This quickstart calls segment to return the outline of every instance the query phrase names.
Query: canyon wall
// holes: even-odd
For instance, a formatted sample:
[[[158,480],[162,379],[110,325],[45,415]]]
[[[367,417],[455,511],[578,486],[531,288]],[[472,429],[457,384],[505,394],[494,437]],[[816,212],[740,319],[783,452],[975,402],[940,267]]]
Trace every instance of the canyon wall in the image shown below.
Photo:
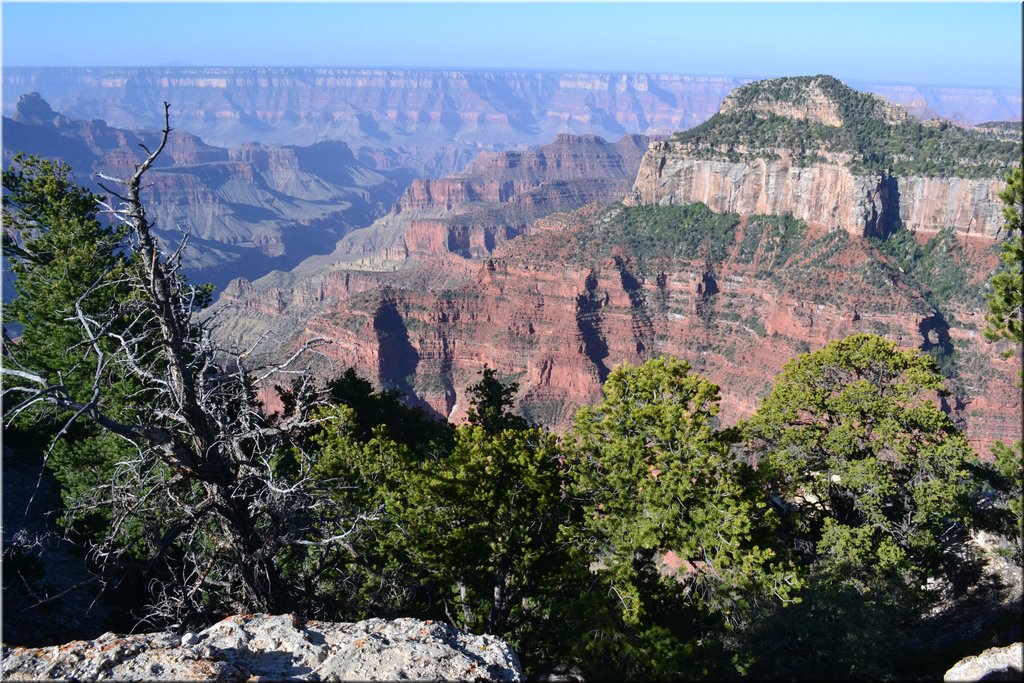
[[[364,229],[353,231],[340,240],[332,254],[313,258],[299,267],[305,270],[341,261],[360,268],[393,270],[404,261],[450,253],[469,258],[488,256],[500,245],[526,232],[534,221],[547,214],[593,203],[605,204],[618,201],[629,191],[647,146],[655,138],[630,134],[612,143],[593,135],[561,134],[551,143],[530,151],[483,152],[460,173],[441,178],[413,180],[391,213]]]
[[[745,80],[728,77],[598,73],[315,68],[235,68],[159,67],[139,68],[4,68],[4,112],[12,112],[18,94],[38,91],[59,110],[81,119],[101,119],[121,128],[159,128],[163,101],[171,102],[176,127],[190,131],[213,144],[228,147],[247,142],[306,145],[325,140],[345,140],[362,159],[378,168],[409,167],[421,175],[440,176],[461,170],[481,150],[522,148],[549,143],[558,133],[595,134],[613,140],[629,133],[667,133],[696,125],[715,112],[722,97]]]
[[[378,168],[412,167],[419,175],[440,176],[460,170],[480,150],[525,147],[548,143],[559,133],[593,133],[612,140],[628,133],[660,134],[689,128],[714,115],[726,94],[751,79],[730,77],[608,73],[314,68],[96,67],[4,67],[3,111],[10,115],[20,94],[38,91],[59,110],[81,119],[101,119],[120,128],[159,128],[163,101],[171,102],[176,125],[224,148],[249,141],[304,145],[328,139],[347,141],[364,161]],[[884,95],[918,115],[951,117],[969,123],[1020,118],[1020,88],[951,88],[862,83],[857,87]]]
[[[381,386],[400,388],[415,403],[451,420],[463,420],[468,404],[467,390],[485,364],[520,382],[518,409],[532,420],[560,429],[568,425],[575,407],[598,401],[606,374],[621,362],[640,363],[663,352],[677,355],[722,387],[721,423],[730,425],[754,412],[788,359],[848,335],[863,332],[880,334],[904,348],[956,348],[959,383],[947,405],[978,451],[986,454],[993,440],[1020,438],[1020,396],[1013,385],[1018,359],[999,356],[1008,347],[983,340],[984,309],[959,303],[950,321],[938,316],[926,297],[885,264],[866,241],[814,225],[782,255],[775,218],[752,234],[749,221],[740,221],[723,260],[712,264],[698,254],[645,267],[616,247],[596,262],[577,257],[577,245],[615,209],[589,208],[539,219],[527,236],[500,245],[489,260],[469,261],[448,256],[414,262],[393,273],[328,268],[308,273],[279,274],[256,283],[236,282],[217,304],[222,341],[231,347],[267,333],[268,343],[287,350],[312,337],[332,339],[322,371],[326,377],[352,366]],[[977,245],[978,277],[996,265],[995,249]]]
[[[822,163],[811,166],[798,166],[784,155],[780,159],[737,162],[697,158],[692,149],[669,141],[653,143],[641,163],[635,184],[628,201],[632,204],[682,204],[701,201],[717,212],[736,212],[744,215],[761,214],[789,215],[857,235],[884,235],[898,226],[924,233],[934,233],[951,226],[960,234],[993,238],[1000,237],[1003,223],[1002,203],[998,195],[1005,183],[995,179],[897,177],[888,174],[856,175],[843,165]]]
[[[463,172],[441,179],[415,179],[399,202],[398,211],[434,209],[450,211],[474,202],[501,203],[510,202],[542,185],[565,188],[571,182],[579,193],[588,195],[579,205],[592,201],[610,201],[619,199],[631,187],[641,160],[653,138],[636,134],[624,136],[615,143],[610,143],[595,135],[559,134],[552,143],[527,151],[483,152],[472,160]],[[520,203],[538,204],[543,201],[535,192],[533,197],[520,199]],[[552,210],[566,206],[552,206]]]
[[[192,246],[185,252],[185,266],[195,279],[222,287],[235,276],[258,277],[274,269],[289,269],[312,254],[325,252],[351,228],[365,226],[389,210],[409,179],[407,174],[373,170],[355,158],[351,149],[343,142],[324,142],[304,147],[247,143],[228,150],[208,145],[191,133],[173,129],[164,152],[146,178],[143,198],[162,238],[175,247],[186,233]],[[4,117],[3,162],[8,165],[17,151],[63,160],[72,166],[75,181],[102,195],[96,176],[129,177],[143,156],[141,144],[153,150],[159,141],[159,130],[131,131],[113,127],[100,120],[81,120],[58,113],[37,93],[21,96],[12,118]]]

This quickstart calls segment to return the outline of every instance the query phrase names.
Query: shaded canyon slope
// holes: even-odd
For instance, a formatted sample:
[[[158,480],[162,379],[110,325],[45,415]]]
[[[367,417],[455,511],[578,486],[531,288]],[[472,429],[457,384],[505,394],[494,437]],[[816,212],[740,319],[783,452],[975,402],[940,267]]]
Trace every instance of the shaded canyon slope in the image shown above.
[[[414,179],[390,213],[365,229],[355,230],[340,240],[332,254],[310,258],[298,267],[301,272],[341,264],[366,270],[392,270],[403,267],[406,260],[449,254],[470,258],[488,257],[497,246],[528,231],[534,220],[556,211],[577,208],[590,203],[603,204],[620,200],[631,188],[641,160],[653,138],[630,134],[611,144],[598,136],[560,134],[553,143],[528,151],[483,152],[463,172],[439,179]]]
[[[1020,395],[1013,385],[1019,360],[1000,356],[1009,346],[984,341],[984,283],[997,264],[996,230],[966,230],[951,213],[941,229],[894,220],[883,230],[869,230],[808,213],[805,218],[757,213],[761,205],[709,206],[695,201],[647,201],[642,168],[627,202],[562,209],[532,221],[522,236],[497,244],[486,257],[468,258],[449,249],[375,269],[338,261],[233,284],[217,304],[222,342],[238,346],[267,332],[268,348],[287,349],[312,336],[333,339],[321,372],[336,373],[351,365],[383,386],[397,387],[442,416],[460,420],[468,407],[465,391],[485,364],[520,382],[519,409],[533,421],[564,428],[576,406],[597,400],[607,372],[623,361],[637,363],[662,353],[677,354],[722,387],[722,422],[728,425],[753,412],[787,359],[850,334],[867,331],[933,355],[950,381],[947,407],[983,454],[994,439],[1020,438]],[[745,96],[723,114],[757,120],[759,116],[798,134],[770,154],[751,147],[730,163],[753,165],[801,157],[799,168],[815,173],[822,165],[846,170],[857,163],[831,129],[912,125],[914,120],[876,100],[860,100],[859,120],[843,119],[844,99],[853,96],[815,78],[768,84],[788,90],[786,106]],[[978,177],[983,160],[961,154],[949,175],[927,175],[936,187],[981,179],[999,190],[998,176]],[[779,210],[787,196],[808,200],[785,183],[764,183],[756,190],[769,210]],[[812,201],[833,211],[846,201],[843,186],[823,185]],[[411,192],[403,199],[410,213],[433,206],[435,193]],[[903,215],[903,192],[885,209]],[[459,203],[442,192],[444,210],[457,212]],[[653,142],[644,163],[667,146]],[[496,197],[503,211],[514,203],[507,197]],[[948,130],[936,131],[945,151]],[[839,111],[839,126],[823,122]],[[710,125],[698,133],[712,137],[717,133]],[[813,137],[800,127],[811,120]]]
[[[609,73],[325,68],[83,67],[5,67],[3,112],[13,112],[18,93],[38,91],[59,110],[83,119],[101,119],[121,128],[159,128],[162,101],[173,103],[177,127],[191,131],[210,143],[229,148],[248,141],[276,144],[306,145],[326,140],[344,140],[361,159],[376,168],[411,168],[420,176],[441,177],[460,170],[481,150],[531,147],[547,143],[561,133],[593,133],[611,141],[629,133],[664,134],[698,125],[716,112],[725,95],[751,79],[731,77]],[[965,124],[1021,118],[1020,88],[977,88],[858,83],[859,89],[883,95],[922,118],[943,117]]]
[[[312,254],[328,251],[336,240],[352,228],[365,226],[389,209],[409,179],[407,175],[373,170],[358,161],[343,142],[325,142],[307,146],[268,146],[251,142],[228,150],[211,146],[192,134],[179,129],[172,110],[172,134],[165,151],[146,179],[152,184],[143,192],[149,211],[169,244],[176,244],[187,231],[192,247],[186,254],[186,265],[196,279],[223,285],[236,276],[257,277],[275,268],[288,269]],[[21,96],[12,117],[4,117],[3,162],[8,165],[17,151],[63,160],[71,165],[78,181],[101,193],[95,173],[125,178],[144,157],[141,144],[153,149],[159,138],[159,130],[125,130],[113,127],[100,120],[75,119],[55,112],[37,92]]]

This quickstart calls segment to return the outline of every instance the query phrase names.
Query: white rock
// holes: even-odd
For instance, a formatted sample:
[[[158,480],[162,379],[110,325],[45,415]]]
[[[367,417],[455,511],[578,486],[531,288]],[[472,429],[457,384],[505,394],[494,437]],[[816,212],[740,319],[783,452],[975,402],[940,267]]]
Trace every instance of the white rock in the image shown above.
[[[95,641],[81,641],[48,648],[3,648],[4,680],[74,679],[87,680],[244,680],[253,677],[274,680],[321,680],[358,681],[406,679],[505,681],[521,682],[523,672],[513,649],[495,636],[467,634],[445,624],[411,619],[372,619],[355,623],[299,622],[290,615],[242,615],[230,617],[198,633],[187,633],[180,640],[165,633],[119,636],[108,634]]]
[[[978,655],[967,657],[956,664],[945,673],[943,680],[948,683],[986,680],[987,681],[1020,681],[1024,672],[1024,644],[1019,642],[1008,646],[991,648],[984,651]]]

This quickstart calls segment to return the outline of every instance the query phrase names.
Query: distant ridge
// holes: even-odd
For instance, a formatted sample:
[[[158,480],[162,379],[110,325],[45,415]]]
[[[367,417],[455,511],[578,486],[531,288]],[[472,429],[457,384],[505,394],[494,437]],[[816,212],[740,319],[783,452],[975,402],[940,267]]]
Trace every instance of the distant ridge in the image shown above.
[[[222,147],[255,140],[268,144],[308,144],[321,140],[343,140],[378,167],[414,167],[423,176],[437,177],[459,171],[480,149],[526,148],[549,143],[560,133],[595,134],[611,141],[629,133],[667,134],[696,126],[715,114],[727,94],[752,80],[741,77],[658,74],[502,70],[330,68],[72,67],[10,67],[3,70],[3,108],[9,115],[21,93],[37,91],[64,114],[88,120],[98,118],[117,128],[158,128],[162,101],[172,102],[176,125]],[[944,117],[960,124],[1020,119],[1022,90],[1009,88],[966,88],[859,83],[856,87],[882,95],[920,118]]]
[[[159,68],[5,68],[4,111],[10,111],[19,94],[35,90],[66,115],[87,119],[99,118],[124,129],[157,126],[163,100],[171,102],[177,125],[213,144],[228,146],[251,140],[280,144],[306,144],[323,139],[341,139],[360,149],[381,150],[409,145],[458,145],[471,150],[527,147],[550,143],[559,133],[594,134],[613,140],[631,133],[666,134],[698,124],[717,110],[720,100],[744,80],[724,77],[566,72],[296,68]],[[427,175],[445,174],[461,169],[436,166]]]

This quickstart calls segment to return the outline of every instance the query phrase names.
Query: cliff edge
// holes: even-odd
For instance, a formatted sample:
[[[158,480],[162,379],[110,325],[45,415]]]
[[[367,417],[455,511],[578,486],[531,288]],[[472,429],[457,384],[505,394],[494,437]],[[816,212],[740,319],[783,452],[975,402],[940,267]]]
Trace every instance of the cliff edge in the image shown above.
[[[933,234],[952,226],[959,234],[1000,238],[1003,221],[998,193],[1002,189],[1004,173],[1020,160],[1020,134],[1016,140],[1001,139],[938,122],[922,122],[877,96],[855,91],[829,75],[775,79],[747,84],[725,98],[719,112],[702,125],[651,145],[643,160],[628,203],[634,205],[703,203],[716,212],[787,215],[859,236],[885,235],[899,227]]]

